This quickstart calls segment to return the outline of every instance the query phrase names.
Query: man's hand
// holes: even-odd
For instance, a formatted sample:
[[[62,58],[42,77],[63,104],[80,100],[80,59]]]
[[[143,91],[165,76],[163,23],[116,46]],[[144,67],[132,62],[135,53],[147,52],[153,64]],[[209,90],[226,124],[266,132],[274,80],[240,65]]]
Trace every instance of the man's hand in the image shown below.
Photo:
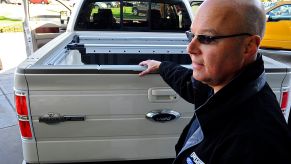
[[[142,62],[138,64],[141,66],[145,66],[148,68],[140,73],[139,72],[139,76],[143,76],[150,73],[154,72],[158,70],[161,63],[160,61],[152,60],[145,60],[147,61],[142,61]]]

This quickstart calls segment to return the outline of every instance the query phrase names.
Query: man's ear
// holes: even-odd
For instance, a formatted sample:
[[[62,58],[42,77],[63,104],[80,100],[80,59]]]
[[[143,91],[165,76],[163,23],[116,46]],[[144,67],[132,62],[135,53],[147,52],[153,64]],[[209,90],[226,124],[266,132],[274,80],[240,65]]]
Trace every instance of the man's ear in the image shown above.
[[[248,37],[246,40],[245,48],[245,52],[244,52],[248,58],[252,58],[256,56],[257,52],[258,51],[261,40],[260,36],[256,35],[255,35]]]

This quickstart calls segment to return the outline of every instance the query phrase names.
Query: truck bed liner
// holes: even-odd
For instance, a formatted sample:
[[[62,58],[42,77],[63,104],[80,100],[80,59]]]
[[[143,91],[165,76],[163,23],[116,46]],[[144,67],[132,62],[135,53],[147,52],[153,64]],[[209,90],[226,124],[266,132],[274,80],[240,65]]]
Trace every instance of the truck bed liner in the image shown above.
[[[100,43],[100,40],[108,40],[104,37],[96,38],[95,39],[95,43],[91,43],[95,38],[89,38],[80,37],[76,35],[73,39],[72,42],[67,45],[66,48],[68,52],[68,55],[72,55],[69,51],[78,50],[81,56],[81,62],[84,64],[110,65],[138,65],[141,61],[149,59],[157,60],[162,61],[171,61],[175,62],[179,64],[190,64],[191,62],[190,58],[186,51],[187,45],[182,43],[173,45],[163,44],[156,45],[148,44],[152,41],[158,40],[155,38],[147,38],[145,42],[141,42],[134,44],[123,44],[129,41],[138,40],[137,38],[119,38],[115,40],[111,40],[112,43]],[[169,38],[164,38],[162,42],[169,42]],[[117,44],[113,42],[118,42]]]

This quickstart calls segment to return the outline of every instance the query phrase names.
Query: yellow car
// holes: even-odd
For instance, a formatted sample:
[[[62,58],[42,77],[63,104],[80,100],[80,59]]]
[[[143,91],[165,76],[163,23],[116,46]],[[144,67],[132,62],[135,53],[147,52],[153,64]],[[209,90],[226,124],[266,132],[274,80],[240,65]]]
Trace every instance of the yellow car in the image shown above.
[[[276,3],[276,5],[266,10],[267,19],[266,26],[266,30],[265,35],[261,43],[261,48],[281,49],[290,50],[291,50],[291,1],[284,1]]]

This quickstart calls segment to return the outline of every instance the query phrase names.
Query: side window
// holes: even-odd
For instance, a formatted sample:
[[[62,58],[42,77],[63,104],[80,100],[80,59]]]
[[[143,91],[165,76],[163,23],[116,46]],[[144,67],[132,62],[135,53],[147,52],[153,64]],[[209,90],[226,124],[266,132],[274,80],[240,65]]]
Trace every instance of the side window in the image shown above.
[[[285,4],[287,5],[283,5],[278,7],[274,9],[268,13],[266,13],[270,16],[279,16],[277,17],[284,16],[282,17],[287,16],[291,16],[291,5]]]

